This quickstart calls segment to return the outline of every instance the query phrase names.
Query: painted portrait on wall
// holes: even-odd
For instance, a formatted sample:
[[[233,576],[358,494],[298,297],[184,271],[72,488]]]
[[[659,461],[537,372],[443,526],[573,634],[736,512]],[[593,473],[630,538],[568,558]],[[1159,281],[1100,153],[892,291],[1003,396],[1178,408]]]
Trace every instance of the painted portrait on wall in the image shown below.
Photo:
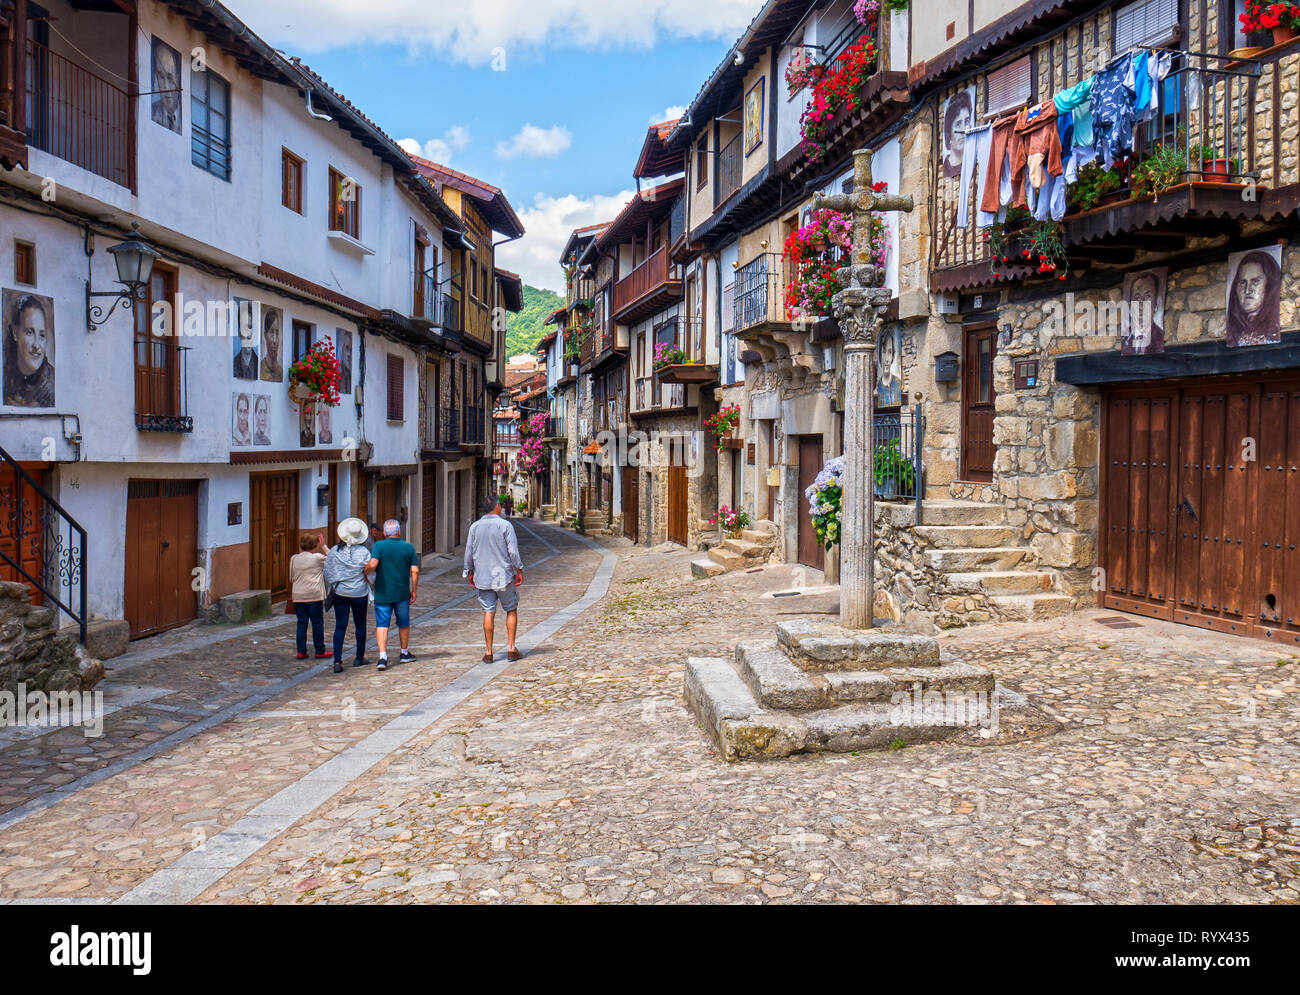
[[[876,390],[876,408],[900,407],[903,399],[902,388],[901,333],[901,328],[897,323],[892,326],[881,328],[877,349]]]
[[[1281,321],[1280,310],[1282,275],[1282,248],[1279,244],[1229,255],[1228,264],[1227,315],[1226,340],[1229,347],[1279,343],[1281,339]]]
[[[352,390],[352,354],[353,334],[351,330],[336,327],[336,335],[335,339],[336,355],[340,365],[340,382],[339,393],[350,394]]]
[[[1123,289],[1123,308],[1121,314],[1121,353],[1125,355],[1140,355],[1164,352],[1165,336],[1164,328],[1166,292],[1168,269],[1161,267],[1126,274]]]
[[[258,347],[261,318],[261,308],[259,302],[235,298],[234,318],[236,325],[233,337],[233,374],[236,379],[247,380],[257,380],[259,376]]]
[[[761,77],[747,92],[744,101],[744,147],[746,154],[751,152],[763,141],[764,113],[764,99],[765,77]]]
[[[315,445],[315,428],[314,405],[310,404],[302,404],[298,407],[300,427],[300,447],[311,447]]]
[[[250,394],[235,391],[232,397],[233,418],[232,427],[232,447],[245,447],[251,445],[252,441],[251,419],[252,415]]]
[[[55,341],[53,300],[47,296],[5,288],[2,295],[3,361],[3,404],[27,407],[55,407],[55,379],[54,356]]]
[[[182,64],[179,52],[154,35],[151,41],[151,120],[177,133],[181,133],[182,113],[181,88]]]
[[[280,307],[262,306],[262,333],[260,348],[261,353],[260,380],[272,382],[282,382],[284,373],[282,358],[283,352],[283,315]]]
[[[955,178],[960,176],[965,152],[967,130],[974,126],[976,101],[975,86],[953,93],[944,103],[942,114],[942,169],[944,177]]]
[[[268,395],[262,394],[252,395],[252,445],[257,446],[270,446],[271,441],[270,416],[269,412],[270,402]]]
[[[322,403],[316,405],[316,442],[322,445],[333,445],[332,421],[332,410],[330,406]]]

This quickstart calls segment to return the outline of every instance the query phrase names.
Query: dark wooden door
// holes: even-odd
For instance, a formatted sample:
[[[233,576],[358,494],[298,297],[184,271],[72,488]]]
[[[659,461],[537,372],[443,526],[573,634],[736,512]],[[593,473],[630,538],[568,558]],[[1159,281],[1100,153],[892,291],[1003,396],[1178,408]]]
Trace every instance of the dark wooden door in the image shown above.
[[[455,524],[454,528],[455,546],[460,546],[464,538],[465,532],[463,498],[463,479],[465,471],[455,471],[453,475],[454,499],[454,514]]]
[[[385,521],[398,519],[398,480],[392,477],[377,479],[375,487],[375,504],[376,522],[380,523],[381,529]]]
[[[10,560],[20,565],[27,574],[48,583],[44,575],[44,505],[40,494],[9,465],[0,463],[0,551]],[[43,605],[43,596],[39,589],[28,581],[4,559],[0,557],[0,580],[25,583],[30,590],[32,605]],[[21,467],[30,477],[44,485],[46,464],[22,463]]]
[[[436,551],[436,511],[438,463],[425,463],[423,467],[422,484],[422,506],[421,513],[422,553],[427,554]]]
[[[823,454],[822,435],[798,436],[799,454],[799,495],[796,502],[798,509],[798,559],[800,563],[818,569],[825,569],[825,551],[817,536],[807,503],[803,496],[807,488],[812,485],[823,466]]]
[[[993,442],[994,407],[996,394],[993,379],[993,363],[996,353],[996,326],[982,326],[965,329],[964,349],[962,403],[962,459],[961,476],[964,481],[991,482],[995,449]]]
[[[688,488],[687,467],[673,464],[668,467],[667,487],[667,536],[670,541],[685,545],[688,540]]]
[[[198,553],[198,481],[174,480],[130,480],[128,484],[125,559],[124,611],[131,638],[151,635],[186,623],[197,616],[197,594],[194,584]]]
[[[273,599],[278,600],[286,596],[289,589],[288,561],[297,552],[298,524],[298,472],[253,475],[250,479],[250,549],[252,590],[271,590]]]
[[[1231,633],[1252,635],[1300,646],[1300,409],[1300,382],[1231,382],[1206,382],[1165,389],[1138,388],[1113,392],[1106,397],[1102,460],[1103,477],[1102,564],[1105,570],[1104,606]]]
[[[639,542],[639,480],[637,467],[624,467],[622,474],[622,495],[623,535],[634,542]]]

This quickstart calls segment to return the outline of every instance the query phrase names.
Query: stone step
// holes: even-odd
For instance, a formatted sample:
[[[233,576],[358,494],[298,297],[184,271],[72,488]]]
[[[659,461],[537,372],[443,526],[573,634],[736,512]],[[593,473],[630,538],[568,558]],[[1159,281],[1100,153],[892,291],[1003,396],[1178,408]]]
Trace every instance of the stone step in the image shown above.
[[[740,643],[736,650],[736,669],[759,703],[765,708],[784,710],[809,710],[870,701],[889,701],[897,694],[924,693],[930,691],[976,693],[993,691],[995,682],[991,672],[948,656],[936,666],[901,667],[884,670],[840,671],[809,673],[786,657],[775,640],[751,640]]]
[[[776,623],[777,641],[782,651],[797,665],[806,670],[819,671],[881,670],[905,666],[939,666],[940,650],[935,638],[910,633],[897,629],[875,629],[856,632],[844,629],[832,623],[794,619]]]
[[[925,554],[928,565],[932,568],[946,573],[980,571],[1010,571],[1022,566],[1032,566],[1033,555],[1030,550],[1017,547],[994,547],[990,548],[944,549],[927,550]]]
[[[934,525],[929,523],[915,528],[915,533],[932,546],[942,549],[960,549],[1006,547],[1013,545],[1020,537],[1020,533],[1011,527],[994,525]]]
[[[774,533],[769,533],[765,531],[747,529],[742,531],[742,537],[745,541],[762,545],[766,545],[770,549],[775,545],[776,537]]]
[[[709,549],[708,555],[709,559],[723,567],[725,571],[730,571],[744,568],[746,564],[745,556],[722,547]]]
[[[726,572],[726,568],[722,565],[710,559],[699,559],[691,561],[691,572],[693,577],[699,579],[707,578],[720,575]]]
[[[1054,585],[1054,577],[1051,573],[1031,571],[993,571],[989,572],[947,573],[947,581],[956,589],[963,592],[981,592],[991,596],[998,595],[1017,595],[1036,594],[1051,591]]]
[[[1072,611],[1071,600],[1067,595],[1051,593],[1046,594],[1015,596],[999,596],[990,598],[990,604],[1001,621],[1030,621],[1048,619],[1064,615]]]
[[[738,554],[748,559],[756,559],[765,558],[770,550],[768,546],[743,539],[726,538],[722,543],[722,547],[730,551]]]
[[[971,501],[943,500],[932,500],[924,499],[922,505],[922,521],[925,526],[972,525],[998,525],[1005,524],[1005,509],[1000,505]]]

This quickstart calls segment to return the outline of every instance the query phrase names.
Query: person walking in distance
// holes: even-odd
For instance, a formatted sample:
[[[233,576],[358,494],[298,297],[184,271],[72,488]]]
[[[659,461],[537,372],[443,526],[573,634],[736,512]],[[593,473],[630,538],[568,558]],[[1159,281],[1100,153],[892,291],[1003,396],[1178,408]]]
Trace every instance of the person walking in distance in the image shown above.
[[[512,662],[523,657],[516,646],[518,591],[523,582],[523,567],[514,526],[502,516],[499,498],[492,494],[484,502],[484,515],[470,527],[464,554],[464,575],[475,590],[484,613],[483,625],[486,647],[483,662],[491,662],[493,658],[494,617],[498,604],[506,613],[508,657]]]
[[[396,617],[401,649],[400,662],[410,662],[415,659],[408,649],[410,605],[415,601],[418,582],[420,559],[413,545],[400,538],[400,523],[390,518],[382,524],[384,538],[374,544],[366,570],[374,574],[376,630],[378,653],[377,671],[385,671],[388,667],[387,651],[389,628],[394,616]]]

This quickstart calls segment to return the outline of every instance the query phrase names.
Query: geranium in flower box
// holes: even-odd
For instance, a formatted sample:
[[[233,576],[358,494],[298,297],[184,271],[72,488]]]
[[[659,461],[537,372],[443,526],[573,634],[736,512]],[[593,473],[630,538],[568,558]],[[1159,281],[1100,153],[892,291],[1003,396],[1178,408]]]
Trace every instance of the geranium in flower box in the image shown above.
[[[313,346],[289,367],[289,396],[297,404],[322,403],[333,408],[340,403],[340,391],[341,369],[331,339],[327,337]]]

